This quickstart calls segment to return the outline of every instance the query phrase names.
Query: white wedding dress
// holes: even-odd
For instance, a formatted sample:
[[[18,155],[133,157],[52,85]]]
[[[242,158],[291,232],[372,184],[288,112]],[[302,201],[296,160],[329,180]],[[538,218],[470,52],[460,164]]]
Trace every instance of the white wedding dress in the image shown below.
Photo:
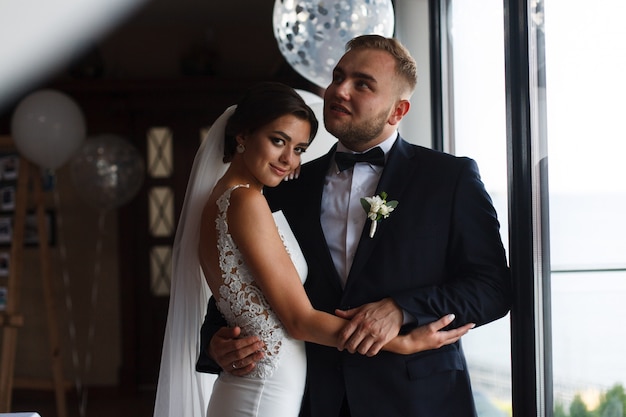
[[[255,374],[247,377],[235,377],[223,372],[219,378],[214,375],[196,371],[195,367],[201,347],[200,330],[211,293],[200,265],[198,250],[202,211],[217,181],[224,175],[230,164],[223,164],[225,127],[236,106],[231,106],[214,122],[196,155],[191,171],[172,251],[172,276],[168,316],[164,339],[154,411],[153,417],[205,417],[208,409],[208,417],[297,417],[304,389],[306,366],[304,344],[289,337],[256,286],[229,235],[227,218],[223,216],[219,222],[221,253],[226,246],[232,250],[231,255],[224,257],[224,262],[235,267],[223,289],[227,295],[219,294],[220,308],[230,323],[240,325],[246,334],[260,335],[267,345],[266,360],[259,365]],[[306,262],[284,216],[279,211],[274,217],[280,234],[300,276],[305,277],[307,273]],[[227,207],[229,197],[225,195],[224,200]]]
[[[223,282],[216,297],[218,307],[231,327],[236,326],[241,327],[243,336],[256,335],[262,339],[266,347],[264,359],[259,362],[251,374],[245,377],[234,376],[225,372],[221,373],[214,385],[206,417],[298,417],[305,383],[306,365],[304,342],[293,339],[289,336],[275,313],[271,308],[253,278],[229,232],[227,213],[231,193],[244,184],[229,189],[217,200],[218,210],[216,225]],[[307,276],[307,265],[296,241],[282,212],[276,212],[274,217],[283,242],[302,280]]]

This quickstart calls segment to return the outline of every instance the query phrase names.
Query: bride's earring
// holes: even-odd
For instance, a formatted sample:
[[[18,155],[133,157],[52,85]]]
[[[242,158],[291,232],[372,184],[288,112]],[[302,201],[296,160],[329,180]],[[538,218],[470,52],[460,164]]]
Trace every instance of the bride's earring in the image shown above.
[[[242,153],[245,151],[245,146],[241,143],[239,143],[236,148],[237,153],[241,154]]]

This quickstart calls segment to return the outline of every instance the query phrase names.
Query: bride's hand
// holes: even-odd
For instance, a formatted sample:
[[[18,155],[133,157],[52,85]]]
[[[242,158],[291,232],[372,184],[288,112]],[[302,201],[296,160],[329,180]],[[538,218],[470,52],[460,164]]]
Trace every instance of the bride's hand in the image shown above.
[[[263,344],[258,337],[254,336],[239,338],[241,331],[240,327],[229,328],[224,326],[214,334],[207,349],[209,355],[224,371],[237,376],[248,375],[255,367],[257,362],[264,357],[263,348]]]
[[[454,314],[449,314],[436,321],[416,328],[405,335],[399,336],[401,347],[399,350],[394,349],[395,353],[409,354],[432,349],[437,349],[443,346],[455,343],[471,329],[475,327],[475,323],[470,323],[452,330],[442,330],[454,320]]]
[[[301,168],[301,165],[298,165],[291,173],[284,178],[284,181],[287,181],[297,179],[299,176]]]

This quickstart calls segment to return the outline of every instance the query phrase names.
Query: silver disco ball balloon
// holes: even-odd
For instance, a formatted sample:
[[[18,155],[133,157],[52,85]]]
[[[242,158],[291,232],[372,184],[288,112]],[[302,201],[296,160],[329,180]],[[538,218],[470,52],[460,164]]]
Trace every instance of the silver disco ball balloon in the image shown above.
[[[99,136],[88,138],[70,163],[72,181],[82,198],[97,208],[106,210],[116,208],[130,201],[139,190],[143,182],[145,166],[143,159],[138,151],[127,139],[111,134],[104,134]]]
[[[273,12],[273,25],[275,37],[282,55],[297,72],[320,87],[327,88],[332,78],[332,71],[344,52],[346,42],[357,36],[367,34],[376,34],[388,37],[393,35],[395,22],[393,6],[391,0],[344,0],[334,1],[312,0],[276,0]]]

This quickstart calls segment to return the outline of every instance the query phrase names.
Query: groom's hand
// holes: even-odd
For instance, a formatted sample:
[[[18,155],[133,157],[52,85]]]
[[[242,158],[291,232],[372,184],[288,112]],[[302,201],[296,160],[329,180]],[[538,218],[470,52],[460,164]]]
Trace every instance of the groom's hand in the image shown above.
[[[221,327],[213,336],[207,349],[209,355],[224,371],[237,376],[248,375],[255,367],[257,362],[264,357],[263,348],[263,344],[258,337],[254,336],[239,338],[241,331],[239,327],[230,328],[226,327]]]
[[[373,356],[377,354],[385,344],[398,335],[403,322],[403,314],[401,308],[390,298],[386,298],[377,302],[370,303],[356,308],[344,311],[339,309],[335,311],[336,315],[350,321],[340,333],[338,348],[340,350],[347,349],[351,354],[357,352],[364,355]]]

